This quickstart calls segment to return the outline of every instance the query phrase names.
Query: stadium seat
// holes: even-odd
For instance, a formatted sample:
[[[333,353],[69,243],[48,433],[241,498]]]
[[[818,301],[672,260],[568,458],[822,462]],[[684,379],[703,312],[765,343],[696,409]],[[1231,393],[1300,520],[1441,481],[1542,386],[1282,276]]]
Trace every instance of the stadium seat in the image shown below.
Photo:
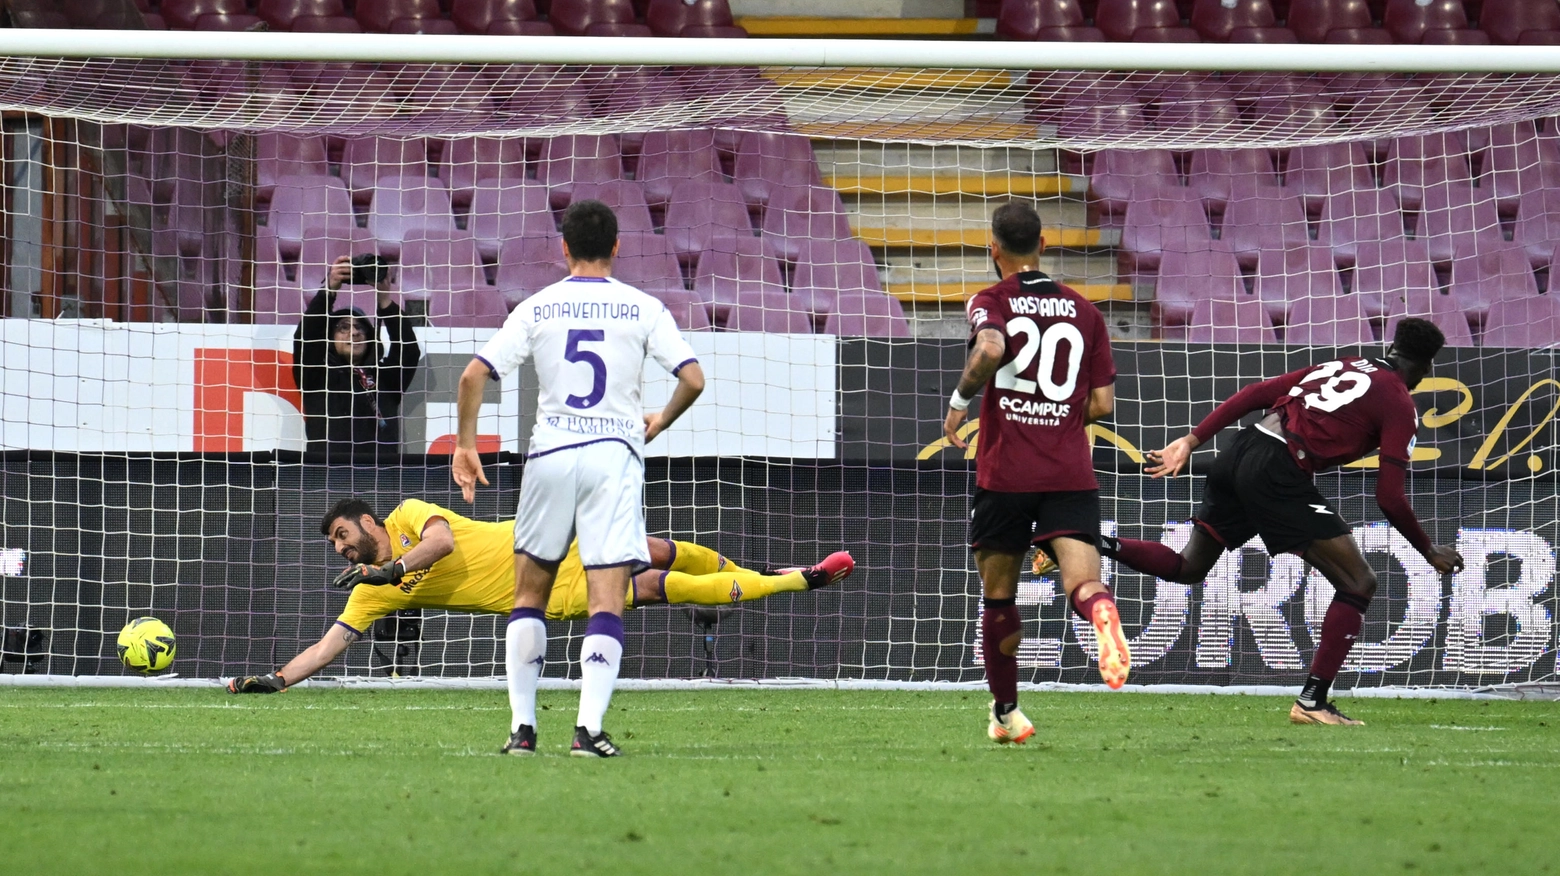
[[[1131,41],[1138,30],[1160,28],[1180,28],[1181,16],[1173,0],[1099,0],[1094,16],[1095,24],[1110,41]]]
[[[645,290],[665,305],[679,327],[686,331],[708,331],[713,329],[705,304],[695,293],[681,288],[668,288]]]
[[[1283,321],[1286,317],[1290,302],[1306,297],[1329,297],[1343,295],[1341,279],[1329,249],[1312,245],[1300,245],[1281,250],[1263,250],[1259,256],[1253,291],[1275,321]]]
[[[1467,181],[1425,188],[1423,203],[1418,217],[1415,236],[1427,243],[1430,260],[1436,264],[1446,264],[1453,260],[1456,245],[1461,241],[1483,244],[1505,243],[1495,200],[1487,190],[1475,188]]]
[[[1512,242],[1482,242],[1462,241],[1457,247],[1452,264],[1449,294],[1461,310],[1476,324],[1482,323],[1492,304],[1502,300],[1537,296],[1539,291],[1533,268],[1522,245]]]
[[[804,242],[792,273],[791,284],[793,291],[815,315],[824,316],[834,309],[838,295],[857,292],[881,293],[883,289],[880,276],[870,250],[864,242],[856,239],[823,241],[815,240]]]
[[[1085,26],[1085,18],[1077,0],[1003,0],[996,20],[996,34],[1002,39],[1033,41],[1041,38],[1041,32],[1054,28],[1072,28]]]
[[[1241,179],[1244,190],[1250,190],[1253,185],[1277,187],[1278,181],[1271,154],[1267,149],[1248,149],[1226,150],[1204,149],[1191,152],[1188,169],[1188,185],[1209,207],[1211,213],[1221,213],[1230,197],[1232,184]]]
[[[1285,25],[1293,31],[1300,43],[1326,43],[1333,31],[1369,30],[1373,28],[1373,16],[1365,0],[1291,0]]]
[[[1502,45],[1515,45],[1523,43],[1523,37],[1530,32],[1560,31],[1560,6],[1550,0],[1484,0],[1479,16],[1479,27],[1489,36],[1492,43]]]
[[[1450,184],[1471,182],[1466,134],[1457,137],[1441,136],[1401,138],[1392,142],[1388,149],[1383,169],[1382,186],[1393,191],[1403,209],[1410,212],[1420,210],[1426,187],[1444,187]]]
[[[1450,296],[1436,289],[1429,289],[1411,297],[1403,308],[1392,311],[1386,320],[1383,331],[1383,339],[1393,338],[1398,323],[1405,317],[1415,317],[1429,320],[1442,330],[1448,347],[1471,347],[1476,345],[1466,316]]]
[[[1560,240],[1560,189],[1545,188],[1525,193],[1520,200],[1515,222],[1513,239],[1525,248],[1531,264],[1536,267],[1547,264],[1555,242]]]
[[[675,252],[664,235],[644,232],[619,233],[619,250],[613,265],[613,275],[624,282],[659,296],[659,290],[675,289],[680,291],[684,289],[683,275]]]
[[[496,276],[496,285],[506,300],[512,305],[569,275],[563,256],[561,233],[505,240],[501,245]]]
[[[1352,295],[1307,296],[1291,302],[1285,326],[1284,343],[1290,345],[1333,346],[1351,346],[1374,345],[1376,341],[1369,322],[1362,310],[1360,300]]]
[[[1290,151],[1284,178],[1285,186],[1301,195],[1309,215],[1318,215],[1328,197],[1334,193],[1358,189],[1369,189],[1375,186],[1362,143],[1355,142],[1304,146],[1298,147]]]
[[[268,200],[277,179],[286,176],[328,176],[328,165],[324,137],[299,137],[282,134],[261,134],[256,137],[256,181],[257,193],[264,200]]]
[[[1191,190],[1180,187],[1161,189],[1158,196],[1135,201],[1128,206],[1123,223],[1120,249],[1124,267],[1129,271],[1152,270],[1159,265],[1161,251],[1198,252],[1212,249],[1213,245],[1208,218],[1201,202]]]
[[[785,188],[776,192],[763,216],[762,229],[767,244],[783,261],[794,262],[799,258],[805,242],[809,240],[849,240],[855,237],[838,191],[826,186],[809,186],[804,188]]]
[[[836,308],[825,317],[822,332],[840,337],[909,338],[912,334],[899,301],[892,296],[880,293],[854,291],[840,293]]]
[[[527,155],[526,142],[521,138],[466,137],[452,139],[445,143],[440,163],[440,175],[446,182],[455,205],[462,208],[469,204],[474,190],[480,184],[510,184],[525,180]]]
[[[735,184],[700,181],[685,181],[675,185],[665,213],[665,233],[680,259],[686,263],[694,262],[716,237],[750,234],[752,227],[746,204]]]
[[[724,181],[719,154],[716,149],[713,130],[705,129],[653,131],[644,135],[635,178],[643,187],[645,199],[653,207],[664,207],[670,197],[673,186],[682,180]]]
[[[460,34],[460,30],[453,22],[446,19],[424,18],[400,18],[391,22],[387,32],[393,34],[431,34],[454,35]]]
[[[1190,319],[1197,300],[1209,298],[1233,300],[1247,295],[1237,261],[1230,253],[1216,250],[1186,252],[1170,250],[1163,253],[1159,262],[1153,307],[1162,325],[1183,325]]]
[[[1231,43],[1266,44],[1295,44],[1299,41],[1292,31],[1284,27],[1238,27],[1232,29],[1225,41]]]
[[[1229,200],[1222,215],[1220,246],[1234,254],[1243,267],[1257,266],[1260,253],[1266,250],[1281,250],[1309,244],[1309,228],[1300,199],[1286,190],[1275,185],[1247,189]]]
[[[1369,241],[1359,243],[1351,290],[1352,296],[1359,299],[1361,308],[1368,318],[1383,317],[1395,307],[1401,308],[1411,295],[1427,290],[1438,290],[1438,283],[1424,242],[1419,240],[1397,239],[1386,241]]]
[[[377,182],[367,220],[367,231],[378,243],[381,252],[391,256],[399,254],[401,241],[414,229],[436,232],[449,236],[455,233],[452,208],[448,192],[437,178],[422,176],[389,176],[380,178]]]
[[[489,23],[484,33],[488,35],[551,36],[557,35],[554,29],[548,22],[536,21],[520,21],[500,19]]]
[[[767,132],[744,132],[735,153],[733,178],[750,204],[766,206],[775,187],[801,187],[823,184],[809,138],[802,135]]]
[[[560,36],[585,36],[591,25],[599,23],[632,25],[637,18],[631,0],[553,0],[547,12],[549,23]]]
[[[453,0],[449,6],[451,19],[463,33],[482,34],[488,32],[488,28],[494,21],[533,21],[538,16],[533,0]]]
[[[484,259],[496,260],[503,241],[517,237],[550,235],[557,230],[550,206],[548,189],[533,181],[493,181],[497,185],[478,185],[471,198],[467,229]]]
[[[1393,240],[1405,237],[1404,217],[1392,192],[1384,189],[1367,188],[1338,192],[1327,198],[1324,203],[1316,240],[1318,244],[1330,248],[1339,267],[1349,267],[1354,264],[1359,242]]]
[[[1426,45],[1490,45],[1491,41],[1488,35],[1484,31],[1474,29],[1446,30],[1433,29],[1424,32],[1421,42]],[[1447,340],[1450,344],[1450,334]]]
[[[428,176],[428,142],[420,138],[407,139],[380,137],[369,137],[347,140],[343,149],[342,166],[342,178],[358,203],[366,202],[380,178]]]
[[[711,306],[716,324],[724,324],[727,311],[743,290],[756,289],[785,291],[778,264],[760,238],[728,234],[713,237],[704,251],[700,253],[694,275],[693,290]],[[794,305],[800,310],[806,311],[805,301]]]
[[[1195,0],[1190,22],[1205,41],[1218,42],[1228,41],[1235,29],[1267,29],[1276,27],[1276,17],[1268,0]]]
[[[1468,19],[1461,0],[1387,0],[1383,22],[1385,30],[1399,43],[1417,44],[1423,42],[1427,31],[1456,31],[1468,28]]]
[[[254,15],[217,13],[206,13],[199,16],[196,22],[194,29],[198,31],[223,31],[236,32],[250,30],[263,24],[261,19]]]
[[[594,199],[602,202],[613,209],[617,216],[620,233],[648,233],[655,230],[650,210],[639,182],[627,180],[613,180],[599,183],[577,183],[572,190],[572,200]]]
[[[1481,338],[1482,346],[1508,348],[1551,348],[1560,343],[1560,296],[1541,295],[1528,298],[1502,300],[1491,305]]]
[[[442,14],[438,0],[356,0],[355,9],[355,17],[366,32],[386,33],[390,31],[391,25],[399,19],[438,19]]]
[[[217,14],[240,15],[249,14],[247,0],[163,0],[159,8],[159,13],[171,29],[193,29],[202,14]]]
[[[813,333],[811,314],[801,308],[783,288],[763,288],[744,286],[736,291],[735,300],[722,310],[717,302],[716,321],[725,331],[806,334]]]
[[[321,236],[344,241],[350,241],[361,236],[355,222],[350,193],[338,178],[327,176],[280,177],[276,180],[271,199],[268,226],[276,236],[282,256],[297,256],[303,242],[313,236]]]
[[[714,28],[731,28],[736,26],[727,0],[650,0],[643,17],[654,35],[674,37],[681,36],[685,28],[691,27]]]
[[[538,177],[553,193],[554,206],[560,206],[569,202],[573,184],[584,182],[602,182],[623,179],[624,171],[621,149],[618,137],[610,135],[571,135],[553,138],[545,142],[542,148]]]
[[[1277,338],[1267,311],[1254,296],[1244,295],[1233,299],[1200,299],[1195,302],[1187,329],[1187,340],[1194,343],[1277,343]]]
[[[1479,180],[1480,187],[1493,192],[1500,214],[1508,216],[1515,215],[1523,194],[1560,185],[1560,151],[1553,137],[1539,136],[1532,120],[1492,126],[1489,130],[1489,141],[1485,150]]]
[[[363,32],[361,25],[353,18],[345,16],[300,16],[292,20],[290,31],[297,33],[359,33]]]
[[[306,16],[327,17],[347,15],[342,0],[258,0],[255,13],[275,30],[290,30],[298,17]]]
[[[465,293],[489,286],[474,241],[450,230],[417,229],[408,232],[400,244],[399,286],[406,297],[431,299],[451,293]]]
[[[1168,150],[1150,149],[1146,150],[1103,150],[1094,156],[1093,165],[1090,175],[1090,195],[1103,217],[1121,217],[1132,202],[1156,196],[1158,189],[1180,184],[1172,153]]]

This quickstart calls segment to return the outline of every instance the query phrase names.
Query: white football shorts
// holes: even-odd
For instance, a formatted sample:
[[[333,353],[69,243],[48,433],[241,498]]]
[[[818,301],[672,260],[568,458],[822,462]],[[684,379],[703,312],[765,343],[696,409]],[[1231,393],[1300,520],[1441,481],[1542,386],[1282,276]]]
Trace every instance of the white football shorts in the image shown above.
[[[628,564],[648,564],[643,504],[644,474],[642,462],[625,443],[617,440],[603,440],[541,453],[526,460],[514,534],[514,550],[546,563],[562,561],[577,533],[582,565],[588,569]]]

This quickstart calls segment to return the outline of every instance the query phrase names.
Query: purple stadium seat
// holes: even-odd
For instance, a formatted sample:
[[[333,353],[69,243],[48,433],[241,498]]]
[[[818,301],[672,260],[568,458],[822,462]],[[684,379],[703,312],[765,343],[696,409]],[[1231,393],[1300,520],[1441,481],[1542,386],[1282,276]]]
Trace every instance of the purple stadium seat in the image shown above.
[[[438,19],[442,15],[438,0],[356,0],[355,9],[355,17],[366,32],[389,33],[392,24],[399,19]]]
[[[573,184],[584,182],[603,182],[622,179],[624,174],[621,148],[616,135],[570,135],[550,139],[543,144],[538,178],[552,190],[554,205],[561,206],[570,200]]]
[[[1232,29],[1226,41],[1232,43],[1275,44],[1297,44],[1298,40],[1293,31],[1285,27],[1237,27]]]
[[[1095,12],[1095,23],[1110,41],[1131,41],[1139,29],[1168,28],[1179,28],[1182,18],[1173,0],[1100,0]]]
[[[727,0],[655,0],[651,0],[643,17],[655,36],[680,36],[686,27],[734,27],[735,23]]]
[[[1147,129],[1147,120],[1143,112],[1143,102],[1133,99],[1130,91],[1099,89],[1092,95],[1068,101],[1054,111],[1036,116],[1036,120],[1054,124],[1061,135],[1099,137],[1125,137]]]
[[[446,19],[430,18],[400,18],[391,22],[387,32],[394,34],[431,34],[454,35],[460,34],[460,30],[453,22]]]
[[[1291,302],[1304,297],[1333,297],[1343,295],[1341,280],[1329,249],[1312,245],[1302,245],[1283,250],[1264,250],[1259,256],[1254,292],[1274,320],[1284,320]]]
[[[785,189],[776,192],[764,214],[762,228],[766,242],[779,257],[788,262],[795,262],[800,256],[803,247],[808,240],[851,240],[854,235],[838,192],[826,186],[811,186],[800,189]]]
[[[480,183],[495,184],[512,184],[524,181],[526,170],[526,142],[521,138],[496,138],[478,137],[452,139],[445,144],[441,160],[441,176],[446,182],[456,206],[463,207],[470,202],[474,190]]]
[[[276,236],[281,253],[285,256],[296,256],[303,242],[314,235],[343,240],[353,240],[361,235],[356,226],[349,192],[338,178],[327,176],[305,177],[281,177],[276,180],[271,199],[268,226]]]
[[[1505,241],[1491,242],[1464,241],[1458,246],[1452,266],[1449,293],[1457,305],[1476,324],[1482,322],[1492,304],[1502,300],[1537,296],[1539,291],[1532,265],[1520,244]]]
[[[697,181],[685,181],[675,186],[665,214],[665,234],[681,260],[692,263],[716,237],[750,234],[752,227],[746,204],[737,188],[732,184]]]
[[[569,275],[563,256],[561,234],[550,235],[511,239],[503,242],[500,248],[496,285],[506,300],[514,304]]]
[[[324,139],[320,137],[298,137],[282,134],[261,134],[256,137],[256,181],[257,189],[263,198],[268,198],[278,179],[284,176],[328,176],[328,166]]]
[[[1488,35],[1481,30],[1467,29],[1460,30],[1426,30],[1421,41],[1424,45],[1490,45],[1491,41]],[[1451,336],[1447,335],[1449,344]]]
[[[1187,330],[1187,340],[1196,343],[1276,343],[1277,339],[1269,315],[1261,303],[1254,296],[1244,295],[1235,299],[1200,299],[1195,302]]]
[[[656,36],[647,25],[635,23],[599,22],[592,24],[586,28],[584,35],[594,37],[624,37],[651,38]]]
[[[836,308],[824,320],[823,333],[846,337],[911,338],[911,331],[898,299],[886,294],[869,292],[852,292],[839,295]]]
[[[1430,260],[1438,265],[1452,261],[1459,240],[1480,244],[1505,243],[1495,201],[1488,189],[1477,189],[1465,181],[1427,188],[1417,223],[1416,237],[1427,242]]]
[[[1383,25],[1396,42],[1414,44],[1423,42],[1428,31],[1456,31],[1468,28],[1468,19],[1461,0],[1432,0],[1422,3],[1417,0],[1387,0]]]
[[[869,248],[859,239],[830,241],[808,241],[804,243],[793,272],[791,285],[796,295],[803,298],[812,312],[822,317],[832,310],[839,295],[851,292],[883,292],[881,279]]]
[[[767,205],[775,187],[798,187],[823,184],[809,138],[802,135],[770,132],[745,132],[739,141],[734,164],[734,179],[750,204]]]
[[[1329,41],[1329,34],[1334,31],[1368,29],[1373,27],[1373,17],[1365,0],[1291,0],[1286,23],[1301,43],[1323,43]]]
[[[1493,44],[1508,45],[1522,44],[1524,33],[1560,30],[1560,6],[1548,0],[1484,0],[1479,16],[1479,26],[1490,38]]]
[[[397,255],[402,240],[414,229],[442,232],[446,237],[455,233],[452,205],[441,180],[424,176],[389,176],[378,179],[367,221],[368,232],[379,244],[382,253]]]
[[[1276,27],[1276,19],[1270,3],[1266,0],[1195,0],[1190,22],[1204,40],[1220,42],[1229,40],[1232,32],[1239,28],[1264,29]]]
[[[488,35],[550,36],[556,35],[555,31],[551,25],[545,22],[537,21],[517,21],[500,19],[490,22],[484,33]]]
[[[1367,188],[1336,193],[1325,200],[1318,230],[1317,243],[1332,250],[1337,264],[1341,267],[1349,267],[1354,263],[1359,242],[1393,240],[1404,237],[1404,219],[1393,193],[1385,189]]]
[[[613,209],[617,217],[619,233],[647,233],[655,231],[650,211],[639,183],[627,180],[615,180],[601,183],[579,183],[572,188],[572,200],[594,199],[602,202]]]
[[[1160,188],[1180,185],[1172,153],[1168,150],[1151,149],[1147,150],[1103,150],[1095,155],[1090,176],[1090,194],[1103,216],[1122,216],[1133,201],[1145,198]]]
[[[655,290],[668,289],[682,290],[684,286],[683,276],[676,254],[665,236],[646,232],[620,233],[618,253],[613,263],[613,276],[652,294],[660,294]]]
[[[1466,133],[1401,138],[1392,142],[1388,149],[1383,172],[1383,187],[1393,190],[1404,210],[1415,211],[1420,209],[1426,188],[1471,181]]]
[[[1351,295],[1333,296],[1305,296],[1291,303],[1284,333],[1284,344],[1292,345],[1341,346],[1372,345],[1376,342],[1369,322],[1362,309],[1360,299]]]
[[[1466,316],[1451,297],[1437,290],[1431,290],[1409,302],[1407,308],[1390,313],[1383,329],[1383,340],[1393,338],[1398,323],[1405,317],[1415,317],[1428,319],[1443,331],[1448,347],[1471,347],[1475,345],[1472,333]]]
[[[471,239],[457,232],[416,229],[408,232],[401,243],[399,284],[404,295],[414,298],[433,298],[446,293],[474,290],[488,285],[475,244]]]
[[[343,16],[347,14],[342,0],[258,0],[256,7],[256,14],[276,30],[289,30],[297,18],[304,16],[329,17],[334,16]]]
[[[1526,192],[1520,199],[1514,230],[1514,240],[1526,249],[1530,263],[1535,267],[1547,264],[1551,252],[1556,241],[1560,241],[1560,189],[1546,189]]]
[[[217,13],[205,13],[198,17],[194,29],[198,31],[244,31],[249,30],[261,24],[261,19],[254,15]]]
[[[1560,151],[1554,138],[1538,135],[1531,120],[1493,126],[1489,131],[1489,142],[1486,148],[1480,176],[1480,187],[1493,192],[1501,215],[1515,215],[1523,194],[1560,185]]]
[[[1401,308],[1411,295],[1438,289],[1435,272],[1430,262],[1424,241],[1398,239],[1381,242],[1363,242],[1359,244],[1352,285],[1352,296],[1359,299],[1362,311],[1369,317],[1382,317],[1396,307]]]
[[[1286,190],[1275,185],[1247,189],[1229,200],[1223,214],[1220,245],[1235,255],[1242,266],[1251,268],[1257,264],[1259,253],[1266,250],[1281,250],[1309,244],[1309,231],[1303,207],[1299,198]]]
[[[724,181],[713,131],[706,129],[671,131],[652,131],[644,135],[635,179],[642,184],[646,200],[651,206],[664,207],[676,182],[689,179],[716,182]]]
[[[380,178],[428,176],[428,145],[426,140],[379,137],[346,140],[343,152],[342,167],[342,178],[359,203],[366,202]]]
[[[171,29],[193,29],[202,14],[220,14],[239,15],[248,14],[247,0],[163,0],[158,11]]]
[[[1560,343],[1560,297],[1543,295],[1530,298],[1504,300],[1491,305],[1481,339],[1483,347],[1527,348],[1550,348]]]
[[[467,229],[482,256],[489,260],[496,259],[503,241],[518,237],[550,235],[557,230],[550,206],[548,189],[533,181],[494,181],[495,185],[480,185],[472,194]]]
[[[744,289],[784,289],[779,267],[761,240],[755,237],[728,235],[716,236],[700,255],[694,276],[693,289],[707,302],[712,303],[716,323],[723,323],[727,309]],[[796,307],[805,310],[806,302],[798,302]]]
[[[1194,151],[1191,155],[1188,170],[1188,187],[1195,191],[1210,207],[1210,212],[1220,213],[1231,196],[1231,188],[1235,180],[1249,181],[1247,188],[1252,184],[1278,187],[1278,181],[1271,154],[1265,149],[1215,150],[1206,149]]]
[[[1227,92],[1211,83],[1188,82],[1178,86],[1167,87],[1149,107],[1150,127],[1155,130],[1187,131],[1189,136],[1236,136],[1239,129],[1246,129],[1250,123],[1241,120],[1237,105]]]
[[[1205,252],[1214,248],[1207,216],[1200,199],[1189,189],[1176,187],[1161,190],[1160,196],[1134,201],[1127,209],[1123,224],[1120,248],[1124,263],[1131,271],[1155,268],[1159,263],[1159,255],[1162,251]]]
[[[705,304],[695,293],[681,288],[666,287],[658,289],[647,289],[646,291],[665,305],[679,327],[686,331],[706,331],[713,330]]]
[[[1327,198],[1336,193],[1353,190],[1374,188],[1374,183],[1362,144],[1355,142],[1297,147],[1290,152],[1285,174],[1285,185],[1302,196],[1307,212],[1312,215],[1319,214]]]
[[[1163,253],[1160,262],[1153,307],[1162,325],[1182,325],[1190,319],[1196,301],[1207,298],[1234,299],[1247,296],[1238,265],[1231,253],[1215,250],[1182,252],[1170,250]]]
[[[617,24],[634,24],[636,16],[631,0],[553,0],[548,9],[548,21],[559,36],[578,36],[586,34],[591,25],[600,23]]]
[[[297,33],[359,33],[363,32],[361,25],[353,18],[345,16],[300,16],[292,20],[290,31]]]
[[[154,13],[142,13],[142,19],[146,30],[167,30],[168,26],[165,20],[161,15]]]
[[[1077,0],[1004,0],[1001,5],[996,24],[996,34],[1003,39],[1027,41],[1041,39],[1041,32],[1053,28],[1072,28],[1085,26],[1085,19]]]
[[[722,311],[718,301],[716,305],[717,321],[725,331],[806,334],[811,334],[813,330],[811,314],[797,304],[783,288],[744,286],[736,290],[735,300]]]
[[[486,33],[489,25],[496,21],[532,21],[538,16],[533,0],[454,0],[450,5],[451,18],[462,32],[470,34]]]

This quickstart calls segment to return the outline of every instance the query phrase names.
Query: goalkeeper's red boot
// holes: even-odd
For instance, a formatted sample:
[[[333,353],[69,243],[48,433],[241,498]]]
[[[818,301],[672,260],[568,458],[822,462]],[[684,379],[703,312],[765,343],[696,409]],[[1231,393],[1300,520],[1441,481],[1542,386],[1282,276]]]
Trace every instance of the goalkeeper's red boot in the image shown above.
[[[832,585],[849,576],[854,571],[854,561],[849,552],[840,551],[831,554],[815,565],[809,568],[793,567],[774,570],[774,574],[784,574],[800,571],[806,581],[808,590],[813,590]]]
[[[1363,726],[1365,722],[1347,717],[1337,709],[1334,702],[1320,702],[1313,706],[1307,706],[1296,701],[1289,714],[1290,723],[1350,726]]]
[[[1001,720],[996,715],[996,704],[993,703],[989,717],[988,737],[999,744],[1024,744],[1035,732],[1035,727],[1019,709],[1014,708]]]
[[[1103,598],[1093,606],[1091,620],[1096,632],[1100,648],[1099,668],[1102,679],[1110,689],[1120,689],[1127,679],[1130,669],[1131,660],[1129,648],[1122,628],[1117,608],[1113,602]]]

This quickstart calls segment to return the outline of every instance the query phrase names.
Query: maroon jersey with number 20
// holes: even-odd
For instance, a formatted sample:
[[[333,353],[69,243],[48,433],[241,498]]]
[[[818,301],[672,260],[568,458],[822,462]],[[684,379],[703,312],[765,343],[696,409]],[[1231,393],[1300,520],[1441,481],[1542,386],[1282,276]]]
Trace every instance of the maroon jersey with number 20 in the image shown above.
[[[1116,375],[1105,321],[1095,307],[1075,291],[1040,272],[1020,272],[974,295],[967,307],[971,330],[970,343],[983,328],[1002,332],[1007,346],[1000,368],[986,386],[981,405],[977,449],[977,486],[1000,492],[1056,492],[1098,489],[1089,441],[1085,433],[1088,396],[1093,389],[1113,384]]]

